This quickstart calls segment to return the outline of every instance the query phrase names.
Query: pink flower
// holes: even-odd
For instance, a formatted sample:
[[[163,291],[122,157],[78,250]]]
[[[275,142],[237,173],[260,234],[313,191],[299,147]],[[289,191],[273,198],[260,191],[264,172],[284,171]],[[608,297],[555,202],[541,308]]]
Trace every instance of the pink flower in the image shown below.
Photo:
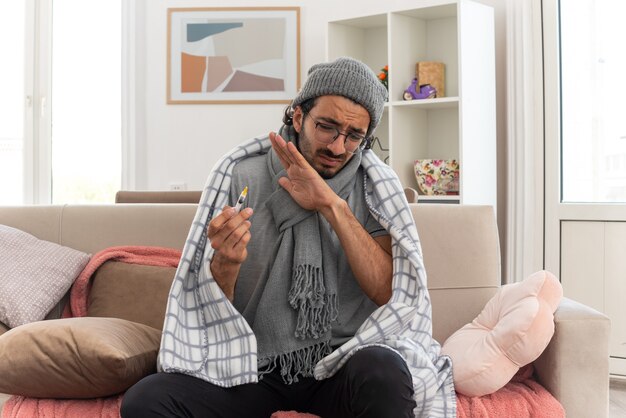
[[[436,182],[436,181],[431,175],[427,175],[425,178],[425,183],[427,187],[433,186]]]
[[[432,161],[433,165],[437,167],[442,165],[443,161],[444,160],[434,160]]]

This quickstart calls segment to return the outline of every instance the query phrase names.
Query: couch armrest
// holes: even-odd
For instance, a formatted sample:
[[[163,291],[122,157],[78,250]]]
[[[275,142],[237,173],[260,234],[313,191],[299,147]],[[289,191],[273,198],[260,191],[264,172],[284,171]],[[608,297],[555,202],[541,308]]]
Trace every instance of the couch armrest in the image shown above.
[[[564,298],[555,313],[555,333],[547,348],[534,363],[539,382],[555,396],[563,406],[568,418],[608,417],[609,409],[609,351],[610,321],[607,316],[583,304]]]

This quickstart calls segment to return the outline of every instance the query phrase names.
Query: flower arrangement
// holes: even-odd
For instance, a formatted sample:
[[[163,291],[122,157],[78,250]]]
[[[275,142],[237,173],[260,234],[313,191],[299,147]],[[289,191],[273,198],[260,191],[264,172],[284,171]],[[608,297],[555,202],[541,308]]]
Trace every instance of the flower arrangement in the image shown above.
[[[378,77],[382,84],[388,89],[388,65],[384,66],[381,71],[378,75]]]

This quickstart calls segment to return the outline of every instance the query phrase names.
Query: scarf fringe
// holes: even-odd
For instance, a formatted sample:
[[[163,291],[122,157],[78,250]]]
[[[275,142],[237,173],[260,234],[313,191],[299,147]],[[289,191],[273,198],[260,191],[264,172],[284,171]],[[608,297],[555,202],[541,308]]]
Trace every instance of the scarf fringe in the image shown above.
[[[338,317],[337,301],[336,294],[326,294],[326,289],[324,284],[322,268],[309,265],[302,265],[295,268],[292,286],[289,292],[288,300],[292,308],[298,310],[298,315],[295,333],[295,337],[302,340],[308,338],[319,339],[331,329],[331,323]]]
[[[290,352],[281,354],[268,359],[269,363],[266,369],[259,371],[259,379],[272,372],[280,365],[280,371],[283,381],[287,384],[297,383],[300,377],[310,377],[314,375],[315,365],[325,357],[332,352],[330,341],[325,341]]]

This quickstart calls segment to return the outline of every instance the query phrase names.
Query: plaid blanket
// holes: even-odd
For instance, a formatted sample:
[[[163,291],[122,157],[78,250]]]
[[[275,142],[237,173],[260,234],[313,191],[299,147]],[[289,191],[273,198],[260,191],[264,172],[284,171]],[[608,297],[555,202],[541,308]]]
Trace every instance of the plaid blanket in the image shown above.
[[[159,371],[188,374],[220,386],[227,387],[258,381],[256,337],[247,322],[225,296],[204,264],[210,262],[214,250],[207,243],[206,230],[209,222],[228,202],[232,169],[240,160],[255,155],[267,153],[271,146],[268,136],[248,140],[217,161],[208,178],[186,242],[176,275],[170,291],[158,361]],[[412,375],[416,404],[415,417],[456,417],[456,403],[450,358],[440,355],[440,346],[432,337],[432,317],[421,248],[416,228],[401,185],[395,173],[370,150],[364,150],[361,164],[364,168],[366,202],[372,215],[389,232],[392,239],[393,273],[392,296],[388,303],[375,310],[359,329],[354,337],[317,364],[314,377],[321,379],[331,376],[358,350],[373,345],[385,347],[397,352],[406,362]]]

